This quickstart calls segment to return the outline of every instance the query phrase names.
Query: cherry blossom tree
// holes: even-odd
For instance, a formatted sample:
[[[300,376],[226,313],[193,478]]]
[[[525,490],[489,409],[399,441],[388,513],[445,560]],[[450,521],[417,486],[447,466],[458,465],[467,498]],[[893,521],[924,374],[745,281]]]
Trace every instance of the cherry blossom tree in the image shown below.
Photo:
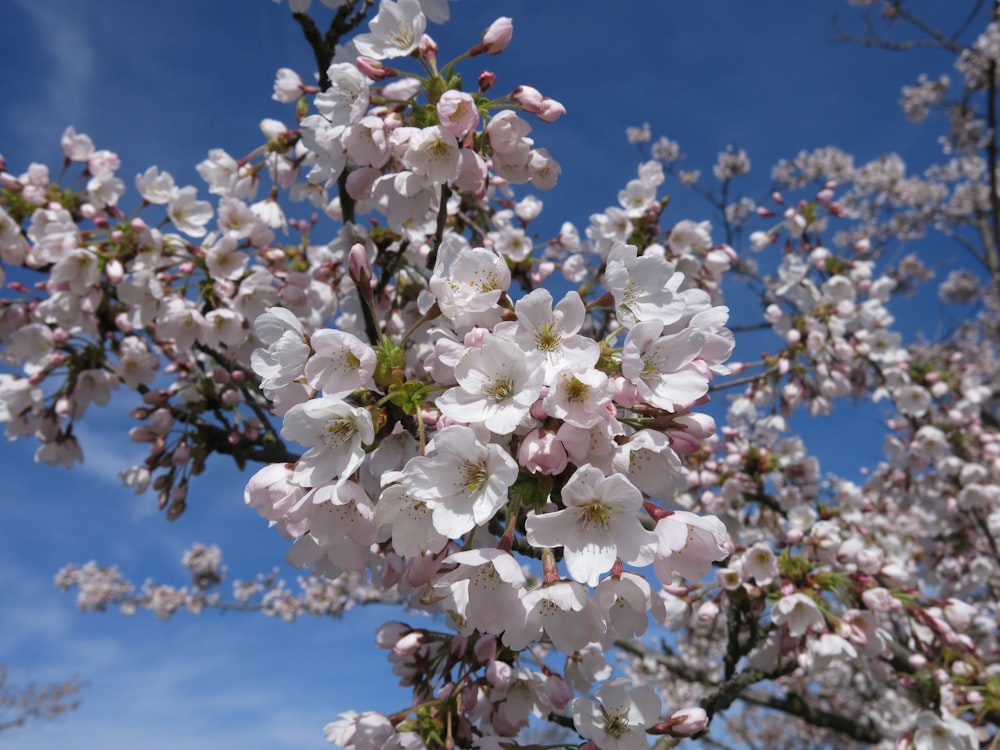
[[[683,741],[709,746],[963,748],[995,746],[1000,736],[1000,549],[1000,414],[997,409],[1000,235],[996,121],[1000,20],[980,1],[949,31],[927,24],[902,0],[856,2],[854,42],[894,49],[931,45],[953,56],[949,72],[904,87],[902,105],[909,118],[943,117],[942,162],[915,176],[895,154],[861,165],[834,147],[799,153],[774,167],[772,194],[756,200],[738,193],[751,157],[731,147],[721,152],[709,178],[681,167],[681,145],[642,126],[628,131],[642,155],[633,178],[579,229],[571,217],[552,238],[536,232],[544,191],[559,189],[558,147],[547,147],[545,126],[566,113],[552,93],[503,79],[503,53],[515,30],[501,17],[458,50],[440,50],[430,34],[449,15],[445,0],[288,1],[315,56],[317,76],[277,70],[273,98],[290,106],[287,121],[263,120],[261,147],[239,157],[214,147],[196,169],[207,186],[181,186],[155,165],[135,177],[131,198],[115,156],[69,126],[62,137],[63,171],[0,159],[0,343],[0,415],[8,438],[38,441],[37,460],[71,468],[83,455],[74,426],[126,388],[142,397],[130,438],[149,447],[147,460],[120,475],[138,493],[153,491],[168,520],[182,517],[206,462],[224,456],[252,470],[243,500],[289,542],[286,562],[304,573],[294,585],[270,573],[223,588],[227,575],[219,548],[199,545],[185,555],[189,585],[130,584],[109,564],[68,565],[56,577],[85,610],[148,608],[165,620],[179,611],[246,610],[278,617],[342,616],[350,607],[379,600],[410,608],[375,636],[412,701],[391,714],[347,711],[321,730],[329,742],[351,748],[671,747]],[[793,427],[800,412],[819,418],[854,403],[886,414],[885,451],[862,483],[830,475]],[[979,303],[962,325],[938,341],[906,338],[892,310],[902,296],[927,289],[934,273],[915,248],[923,238],[956,243],[966,255],[936,286],[944,305]],[[671,215],[669,190],[695,190],[717,213],[713,223]],[[767,353],[751,363],[731,361],[737,336],[764,337]],[[735,288],[750,290],[756,306],[731,327],[726,300]]]

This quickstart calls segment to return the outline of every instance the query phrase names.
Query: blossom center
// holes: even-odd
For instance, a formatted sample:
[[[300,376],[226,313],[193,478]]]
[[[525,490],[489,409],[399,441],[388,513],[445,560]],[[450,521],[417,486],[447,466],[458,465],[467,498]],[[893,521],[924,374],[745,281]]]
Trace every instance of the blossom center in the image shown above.
[[[340,445],[349,440],[356,431],[356,427],[353,420],[344,418],[346,419],[339,419],[329,423],[326,428],[328,444]]]
[[[500,289],[499,279],[496,273],[490,272],[484,272],[476,275],[478,276],[478,286],[479,292],[484,293]],[[475,281],[469,283],[474,286],[477,285]]]
[[[389,35],[389,40],[391,45],[399,49],[406,49],[410,47],[414,44],[414,35],[411,29],[404,27]]]
[[[351,350],[345,350],[343,357],[344,364],[346,369],[356,371],[361,367],[361,361]]]
[[[619,740],[628,730],[629,726],[627,716],[623,714],[617,714],[613,715],[609,714],[605,710],[605,734]]]
[[[580,403],[586,401],[590,392],[590,386],[582,382],[574,376],[568,379],[565,386],[566,397],[568,402],[575,403]]]
[[[470,494],[477,491],[485,484],[489,477],[488,469],[485,463],[467,464],[464,467],[464,482],[467,492]]]
[[[493,381],[484,388],[484,395],[497,402],[507,400],[512,396],[514,391],[513,380],[510,378],[503,378]]]
[[[607,531],[611,523],[614,521],[613,514],[610,508],[599,500],[595,500],[583,505],[580,509],[580,522],[584,530],[589,530],[594,528],[598,528],[603,531]]]
[[[536,348],[542,351],[549,352],[556,350],[561,342],[561,336],[547,325],[544,325],[535,333],[535,342]]]
[[[643,366],[642,379],[648,379],[657,376],[664,369],[662,359],[654,354],[650,354],[642,359]]]
[[[440,139],[435,139],[429,149],[432,160],[438,160],[447,159],[450,153],[450,150],[447,143]]]

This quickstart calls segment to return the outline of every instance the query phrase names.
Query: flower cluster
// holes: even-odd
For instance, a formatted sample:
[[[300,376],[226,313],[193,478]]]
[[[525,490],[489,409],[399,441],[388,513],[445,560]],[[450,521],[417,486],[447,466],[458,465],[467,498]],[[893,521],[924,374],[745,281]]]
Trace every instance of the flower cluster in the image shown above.
[[[974,747],[1000,724],[999,567],[1000,455],[998,251],[995,135],[981,97],[996,98],[997,22],[957,55],[958,99],[948,76],[924,77],[903,92],[903,111],[914,121],[938,111],[948,119],[944,162],[915,175],[895,153],[862,164],[831,146],[777,164],[769,199],[739,198],[735,186],[751,172],[748,153],[731,147],[719,153],[708,185],[697,170],[681,170],[681,146],[644,125],[626,134],[647,156],[606,208],[543,238],[539,192],[556,186],[561,168],[536,140],[565,108],[529,84],[507,86],[476,62],[502,54],[513,41],[513,21],[500,17],[448,62],[427,30],[449,16],[443,0],[382,0],[362,33],[346,38],[374,3],[325,0],[342,45],[314,44],[319,70],[315,86],[287,67],[275,74],[273,99],[295,107],[289,122],[261,121],[262,145],[242,158],[214,148],[197,168],[209,197],[152,165],[133,180],[142,204],[130,214],[118,158],[69,127],[61,142],[67,177],[34,163],[17,175],[0,157],[0,362],[0,413],[8,438],[33,437],[39,461],[69,466],[83,458],[73,427],[123,389],[138,393],[131,439],[148,447],[147,459],[121,476],[137,493],[152,487],[172,520],[185,511],[192,483],[214,452],[263,466],[247,482],[243,500],[290,543],[285,560],[305,573],[293,587],[271,572],[221,593],[227,573],[218,548],[198,545],[183,556],[190,584],[128,583],[115,567],[68,566],[56,578],[84,610],[150,610],[161,618],[209,609],[257,610],[289,621],[308,614],[338,616],[357,603],[392,602],[409,607],[408,622],[387,622],[375,636],[413,703],[392,714],[346,712],[324,728],[328,741],[357,750],[520,747],[538,719],[576,732],[587,747],[638,750],[659,734],[676,740],[712,731],[711,719],[727,712],[727,734],[755,746]],[[824,418],[849,401],[879,405],[865,414],[887,425],[883,455],[861,479],[830,475],[796,427],[801,417]],[[958,310],[961,321],[947,342],[909,344],[893,304],[935,275],[943,273],[934,303]],[[735,278],[752,287],[761,317],[739,321],[747,341],[769,351],[757,360],[735,364],[727,300]],[[898,247],[932,231],[954,238],[987,270],[932,263]],[[713,219],[668,218],[668,179],[708,200]],[[310,29],[310,0],[289,0],[297,21]],[[835,450],[845,454],[850,435],[836,434]],[[435,630],[415,612],[435,614]]]

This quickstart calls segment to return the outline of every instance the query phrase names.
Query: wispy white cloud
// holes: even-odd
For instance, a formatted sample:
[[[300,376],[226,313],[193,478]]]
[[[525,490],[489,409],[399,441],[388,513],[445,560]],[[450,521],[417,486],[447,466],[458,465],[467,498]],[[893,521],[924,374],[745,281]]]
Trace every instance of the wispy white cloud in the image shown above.
[[[94,41],[88,31],[87,15],[93,11],[72,0],[14,0],[14,4],[32,20],[30,32],[34,37],[35,46],[48,69],[44,71],[33,71],[32,79],[38,82],[34,99],[29,102],[18,102],[6,110],[7,131],[15,135],[15,146],[33,151],[39,140],[47,148],[51,148],[51,141],[69,125],[82,118],[95,83],[96,55]]]
[[[16,734],[18,750],[91,750],[140,746],[147,750],[165,750],[182,747],[186,750],[319,750],[330,747],[322,739],[322,727],[347,707],[387,709],[388,705],[360,705],[355,702],[370,689],[365,676],[377,671],[388,677],[384,656],[374,648],[368,628],[331,639],[328,622],[308,622],[292,626],[246,618],[223,620],[210,617],[193,622],[187,617],[163,624],[142,616],[126,619],[111,615],[81,616],[50,656],[35,658],[30,673],[12,669],[12,680],[56,680],[78,675],[87,682],[80,710],[49,724],[36,724]],[[284,629],[295,627],[294,637]]]
[[[128,440],[126,432],[130,426],[126,424],[116,425],[111,429],[107,429],[107,421],[102,418],[104,410],[93,406],[87,415],[100,423],[92,427],[89,422],[80,422],[73,429],[84,451],[84,462],[74,469],[92,478],[119,487],[123,486],[118,475],[122,470],[132,465],[139,464],[145,459],[147,452],[144,447]]]

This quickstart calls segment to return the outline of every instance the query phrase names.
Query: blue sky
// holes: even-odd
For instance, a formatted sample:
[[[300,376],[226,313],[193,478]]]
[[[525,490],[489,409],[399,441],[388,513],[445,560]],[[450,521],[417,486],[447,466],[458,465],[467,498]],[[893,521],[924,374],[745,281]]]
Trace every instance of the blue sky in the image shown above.
[[[223,460],[196,484],[187,515],[170,525],[154,509],[154,496],[133,497],[116,479],[117,470],[142,459],[142,449],[125,441],[128,403],[88,413],[85,465],[71,473],[33,465],[34,445],[25,441],[0,445],[4,486],[0,508],[0,662],[10,665],[12,682],[57,680],[75,675],[89,682],[80,710],[55,722],[25,728],[10,740],[25,750],[112,748],[322,748],[321,727],[343,710],[396,709],[404,701],[372,636],[385,611],[377,607],[348,614],[342,622],[301,621],[291,626],[256,616],[182,615],[164,625],[151,616],[83,615],[52,584],[52,575],[67,561],[116,563],[135,581],[151,576],[180,585],[185,579],[178,557],[194,541],[220,543],[233,576],[248,577],[281,562],[287,545],[242,503],[243,476]],[[773,162],[830,143],[855,154],[858,163],[894,149],[916,165],[933,157],[934,125],[909,125],[898,108],[899,87],[949,64],[943,53],[895,54],[832,42],[831,12],[850,18],[854,9],[833,0],[771,0],[767,3],[631,0],[626,3],[461,0],[452,4],[453,23],[430,29],[446,58],[476,43],[481,30],[500,14],[514,17],[514,42],[502,56],[485,60],[498,75],[497,91],[528,83],[564,103],[569,114],[553,125],[537,124],[534,135],[563,165],[561,185],[542,197],[550,228],[570,219],[583,231],[589,214],[615,204],[617,192],[634,175],[639,153],[625,141],[624,129],[642,122],[682,143],[690,167],[709,173],[717,152],[730,144],[748,151],[753,164],[747,192],[765,196]],[[215,146],[239,156],[259,144],[258,120],[291,114],[269,99],[275,69],[287,65],[309,76],[312,58],[286,8],[265,0],[174,0],[168,4],[113,0],[8,0],[0,9],[0,53],[7,62],[0,113],[0,152],[15,175],[35,160],[59,167],[59,136],[70,123],[122,157],[124,180],[154,164],[174,174],[179,184],[200,184],[193,167]],[[667,220],[712,218],[704,205],[677,192]],[[832,429],[857,431],[859,417],[843,411]],[[854,460],[875,454],[877,442],[852,450]],[[870,413],[860,417],[866,432],[876,420]],[[735,309],[733,323],[749,322]]]

